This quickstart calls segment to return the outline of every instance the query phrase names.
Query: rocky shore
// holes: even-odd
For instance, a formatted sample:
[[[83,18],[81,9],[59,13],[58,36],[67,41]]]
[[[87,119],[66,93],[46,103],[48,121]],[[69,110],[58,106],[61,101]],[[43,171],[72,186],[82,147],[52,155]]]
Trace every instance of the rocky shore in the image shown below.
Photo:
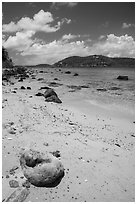
[[[2,93],[2,187],[2,198],[4,202],[84,202],[135,202],[135,146],[135,123],[134,119],[118,112],[114,113],[108,109],[98,104],[89,104],[82,95],[85,91],[90,89],[90,85],[83,82],[79,81],[79,74],[72,71],[68,73],[61,68],[27,69],[22,68],[22,72],[17,71],[12,74],[7,72],[3,74]],[[54,156],[64,165],[64,176],[59,184],[53,187],[38,187],[34,185],[25,177],[20,164],[20,159],[23,151],[31,149],[42,153],[49,152]],[[65,78],[66,74],[68,78]]]

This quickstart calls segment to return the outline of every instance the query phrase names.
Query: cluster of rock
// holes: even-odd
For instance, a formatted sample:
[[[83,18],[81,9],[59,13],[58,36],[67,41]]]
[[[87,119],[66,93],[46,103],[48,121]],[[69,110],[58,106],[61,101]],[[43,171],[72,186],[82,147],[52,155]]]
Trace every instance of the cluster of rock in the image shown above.
[[[9,81],[10,77],[13,76],[17,79],[20,79],[18,81],[22,82],[24,79],[29,78],[28,72],[26,68],[24,67],[12,67],[14,68],[7,69],[3,69],[2,76],[2,80],[5,81]]]

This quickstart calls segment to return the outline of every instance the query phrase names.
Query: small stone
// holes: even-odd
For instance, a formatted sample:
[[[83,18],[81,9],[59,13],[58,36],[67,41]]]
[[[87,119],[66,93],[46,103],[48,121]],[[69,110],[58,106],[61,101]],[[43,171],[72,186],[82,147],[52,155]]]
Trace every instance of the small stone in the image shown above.
[[[119,144],[115,143],[116,146],[121,147]]]
[[[50,153],[54,154],[52,155],[58,158],[59,157],[61,157],[60,151],[58,150],[57,150]]]
[[[19,185],[18,181],[14,180],[11,180],[10,179],[9,184],[11,188],[15,188],[19,187]]]
[[[36,94],[34,95],[36,96],[43,96],[43,94],[39,92]]]
[[[78,73],[75,73],[74,76],[78,76]]]
[[[49,146],[49,144],[45,142],[42,144],[45,146]]]
[[[44,79],[44,78],[38,78],[37,81],[45,80]]]
[[[22,85],[20,89],[25,89],[24,85],[23,87]]]
[[[23,187],[30,188],[30,184],[31,185],[29,181],[27,180],[23,183],[22,184]]]
[[[14,171],[18,169],[20,167],[16,166],[13,166],[11,170],[9,171]]]
[[[8,133],[12,134],[16,134],[16,131],[12,129],[8,131],[10,132]]]

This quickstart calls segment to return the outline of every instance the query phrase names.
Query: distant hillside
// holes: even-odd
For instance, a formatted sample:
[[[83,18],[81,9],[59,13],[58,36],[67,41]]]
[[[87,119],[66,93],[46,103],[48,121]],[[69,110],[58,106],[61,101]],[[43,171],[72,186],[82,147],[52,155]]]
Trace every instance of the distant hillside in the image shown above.
[[[90,56],[84,57],[74,56],[66,58],[58,62],[53,65],[55,67],[69,67],[67,68],[76,67],[135,67],[135,59],[133,58],[113,58],[100,55],[92,55]]]
[[[12,58],[11,60],[9,57],[8,52],[3,46],[2,48],[2,67],[5,68],[12,68],[13,66]]]

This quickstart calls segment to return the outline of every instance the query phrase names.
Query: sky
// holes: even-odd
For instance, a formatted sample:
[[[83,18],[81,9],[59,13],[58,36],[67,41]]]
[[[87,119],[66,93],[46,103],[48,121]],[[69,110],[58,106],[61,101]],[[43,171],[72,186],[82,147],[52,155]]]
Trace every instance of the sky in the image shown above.
[[[111,57],[135,57],[135,2],[68,2],[63,2],[9,2],[2,2],[2,41],[3,45],[8,51],[15,65],[25,65],[48,64],[53,64],[58,61],[70,56],[85,56],[99,54]]]

